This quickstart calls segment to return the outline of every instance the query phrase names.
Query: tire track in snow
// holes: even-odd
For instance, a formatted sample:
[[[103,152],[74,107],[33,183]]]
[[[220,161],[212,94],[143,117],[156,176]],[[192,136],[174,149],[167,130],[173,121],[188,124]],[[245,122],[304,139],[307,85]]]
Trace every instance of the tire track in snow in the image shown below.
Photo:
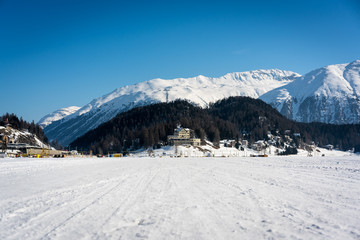
[[[171,201],[168,194],[169,192],[169,188],[172,186],[171,179],[172,170],[177,168],[164,166],[163,168],[162,164],[152,173],[148,174],[146,178],[137,185],[135,194],[130,194],[130,197],[126,197],[126,201],[122,202],[116,210],[111,214],[102,227],[104,233],[99,238],[110,238],[114,239],[123,238],[127,239],[138,238],[147,238],[151,236],[155,239],[162,236],[160,233],[163,225],[165,222],[170,220],[171,216],[169,212],[172,211],[175,202]],[[176,195],[177,191],[172,194]],[[100,236],[97,233],[96,236]]]
[[[284,235],[275,232],[272,228],[274,218],[277,219],[286,218],[283,208],[277,206],[284,206],[284,201],[279,197],[272,196],[272,192],[283,191],[283,186],[279,186],[277,182],[273,179],[259,178],[252,173],[246,176],[233,174],[230,176],[236,176],[236,178],[225,178],[220,176],[229,176],[228,171],[218,171],[215,175],[211,175],[212,180],[226,187],[231,190],[239,191],[239,193],[243,195],[244,205],[248,204],[249,213],[251,213],[251,218],[244,217],[245,222],[251,221],[250,227],[257,232],[263,233],[262,238],[273,238],[284,237]],[[293,224],[295,225],[300,224],[294,222],[292,218],[287,218],[285,222],[289,225]],[[269,195],[262,193],[263,189],[270,194]],[[240,187],[241,183],[247,186]],[[256,216],[254,219],[254,211],[256,211]],[[294,209],[292,210],[298,211],[298,209]]]
[[[54,232],[59,228],[65,225],[72,219],[85,210],[96,203],[107,195],[113,191],[123,183],[121,182],[102,193],[93,200],[88,204],[76,211],[71,213],[71,216],[70,216],[60,223],[53,228],[42,237],[41,238],[41,239],[45,239],[49,238],[50,234]],[[74,201],[78,202],[78,199]],[[98,190],[97,188],[96,190]]]
[[[29,197],[13,199],[4,197],[0,204],[0,239],[78,239],[82,238],[93,239],[220,239],[360,239],[359,224],[359,177],[356,170],[360,165],[341,158],[343,170],[334,168],[334,163],[330,161],[324,162],[320,159],[296,158],[266,159],[244,158],[185,158],[177,159],[129,158],[115,162],[107,160],[98,165],[101,170],[91,172],[97,175],[89,175],[88,171],[79,172],[79,177],[71,178],[70,187],[57,189],[49,185],[45,188],[38,188],[49,190]],[[86,179],[80,183],[91,183],[78,185],[77,179]],[[123,167],[120,172],[117,166]],[[25,167],[26,172],[32,170]],[[14,180],[20,179],[15,175]],[[53,166],[52,171],[58,169]],[[51,179],[52,175],[45,175]]]
[[[126,214],[126,210],[130,210],[131,206],[136,204],[135,200],[137,199],[138,195],[142,193],[146,187],[150,185],[151,181],[156,177],[160,170],[157,170],[153,175],[150,169],[150,174],[144,173],[143,172],[142,176],[136,184],[126,195],[123,200],[118,203],[116,209],[109,214],[106,218],[101,225],[102,233],[94,233],[92,237],[99,238],[109,238],[114,232],[119,231],[119,227],[136,226],[139,222],[133,222],[130,224],[123,225],[121,226],[117,226],[115,230],[113,228],[109,233],[110,230],[104,231],[107,227],[112,226],[116,224],[111,224],[112,219],[116,218],[117,216],[121,215],[124,220]],[[114,221],[119,222],[119,218]],[[148,174],[151,177],[148,180]]]
[[[128,176],[124,176],[120,182],[115,178],[114,181],[118,182],[117,183],[109,188],[104,192],[103,191],[101,195],[96,196],[95,199],[91,200],[91,202],[77,210],[76,212],[72,212],[70,216],[59,224],[44,235],[43,239],[49,236],[50,236],[51,233],[55,233],[59,230],[65,228],[72,227],[71,221],[77,221],[76,218],[82,214],[83,214],[89,218],[91,218],[91,214],[95,214],[99,213],[96,210],[92,212],[90,209],[96,209],[100,204],[101,206],[100,201],[102,201],[106,198],[114,199],[113,198],[114,193],[118,192],[117,189],[121,186],[126,184],[129,180]],[[72,232],[71,228],[69,231],[65,231],[61,230],[59,234],[66,232]],[[92,192],[96,193],[99,189],[97,188]],[[93,230],[95,229],[84,229],[86,231]],[[78,229],[79,231],[82,229]],[[106,209],[103,210],[107,210],[107,207]]]
[[[231,172],[231,176],[240,183],[243,181],[250,186],[259,186],[253,191],[249,192],[251,197],[256,205],[261,207],[260,209],[265,218],[261,223],[265,227],[270,224],[274,226],[273,222],[282,223],[285,229],[294,229],[294,232],[306,232],[310,238],[320,235],[324,235],[331,239],[331,228],[338,228],[337,224],[331,219],[324,219],[324,217],[313,212],[313,206],[319,206],[330,214],[335,211],[334,204],[330,201],[328,202],[321,198],[316,198],[311,195],[319,193],[309,186],[309,191],[304,191],[304,188],[300,191],[294,190],[293,185],[286,185],[284,181],[283,175],[277,176],[280,178],[273,178],[274,173],[269,170],[265,171],[270,174],[259,173],[255,176],[254,172],[249,174],[242,172],[241,177]],[[214,175],[208,175],[218,182],[229,188],[233,188],[238,191],[238,186],[234,181],[226,182],[223,177],[215,178]],[[308,179],[304,175],[299,178],[305,180],[294,186],[301,186],[308,187],[309,183],[316,186],[319,175],[314,178]],[[221,175],[226,176],[232,169],[227,168],[222,172],[220,171],[216,172]],[[280,233],[281,228],[275,226],[278,231],[277,237],[282,237],[285,235]],[[311,203],[301,203],[300,199],[305,199]],[[340,201],[339,207],[346,208],[344,204]],[[263,190],[270,193],[268,195],[263,193]],[[274,229],[270,229],[270,233],[274,233]],[[273,221],[266,220],[269,216]],[[258,209],[252,206],[251,209]],[[298,210],[295,206],[301,207]],[[264,237],[269,234],[267,231]],[[350,211],[347,215],[351,216]],[[322,180],[327,178],[319,178]],[[290,182],[294,182],[293,178]],[[300,198],[296,199],[298,195]],[[273,216],[279,216],[276,218]],[[265,215],[263,210],[265,210]]]
[[[207,182],[208,188],[199,186],[199,190],[202,194],[204,199],[212,199],[211,207],[218,219],[222,219],[218,225],[220,226],[227,222],[226,229],[231,225],[231,229],[228,229],[228,232],[232,232],[231,239],[235,236],[251,236],[251,238],[259,238],[258,232],[263,232],[257,230],[263,230],[253,226],[259,225],[254,220],[261,220],[264,214],[261,214],[261,207],[256,198],[251,197],[252,189],[242,187],[232,183],[226,182],[226,178],[214,177],[219,174],[219,168],[211,168],[203,172],[197,176],[204,182]],[[214,197],[214,195],[209,189],[215,188],[222,191],[218,193],[218,197]],[[245,215],[237,214],[240,212],[247,212],[251,213],[251,219]],[[222,206],[221,210],[218,210],[216,206]],[[257,217],[253,220],[255,212]],[[223,220],[221,216],[225,216]],[[226,173],[221,176],[226,176]]]
[[[66,189],[42,193],[41,196],[31,197],[24,202],[17,203],[22,208],[19,208],[15,211],[22,212],[29,216],[21,221],[21,225],[12,225],[13,233],[13,238],[23,238],[19,234],[25,231],[28,236],[32,236],[35,238],[41,238],[41,236],[36,236],[40,233],[46,231],[46,229],[55,225],[59,225],[58,221],[64,221],[63,216],[69,215],[69,209],[71,215],[67,219],[71,219],[75,213],[81,211],[76,208],[83,203],[89,202],[89,198],[99,198],[112,188],[118,183],[118,179],[106,181],[102,180],[95,183],[85,185],[81,185],[70,189],[66,188]],[[99,195],[98,187],[104,188]],[[10,221],[9,224],[16,224],[18,220],[14,221]],[[16,229],[21,229],[20,233],[17,232]],[[52,230],[56,228],[54,226]],[[48,231],[49,234],[52,231]]]

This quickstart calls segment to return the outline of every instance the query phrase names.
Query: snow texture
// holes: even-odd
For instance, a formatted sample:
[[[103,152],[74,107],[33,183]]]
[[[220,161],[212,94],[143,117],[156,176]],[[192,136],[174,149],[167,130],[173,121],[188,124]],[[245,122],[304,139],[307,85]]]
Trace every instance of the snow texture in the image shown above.
[[[140,83],[119,88],[108,94],[94,100],[77,111],[63,118],[59,121],[55,121],[43,129],[50,141],[57,139],[61,144],[66,145],[90,130],[111,119],[119,113],[132,109],[133,107],[147,105],[154,103],[172,101],[178,99],[185,99],[204,107],[213,102],[231,96],[247,96],[256,98],[272,89],[285,85],[301,75],[292,72],[273,69],[271,70],[260,70],[245,72],[230,73],[218,78],[212,78],[203,76],[199,76],[191,78],[178,78],[169,80],[161,79],[155,79]]]
[[[287,117],[302,122],[311,122],[316,121],[320,122],[340,124],[351,123],[360,123],[360,60],[345,64],[330,65],[313,71],[295,80],[291,83],[268,92],[259,98],[270,104]]]
[[[251,158],[244,157],[230,158],[150,158],[146,157],[108,158],[39,159],[20,158],[16,159],[0,159],[0,239],[360,239],[360,156],[353,155],[344,157],[285,157]]]
[[[72,114],[79,110],[81,108],[76,106],[70,106],[72,107],[63,108],[55,111],[45,116],[39,120],[38,124],[44,128],[45,127],[51,124],[52,122],[60,120],[67,116]]]

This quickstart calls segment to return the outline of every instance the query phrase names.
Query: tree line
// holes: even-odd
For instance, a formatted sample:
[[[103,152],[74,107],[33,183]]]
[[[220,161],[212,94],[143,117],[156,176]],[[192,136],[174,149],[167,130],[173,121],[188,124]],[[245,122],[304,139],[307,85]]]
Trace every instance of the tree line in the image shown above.
[[[331,144],[342,150],[354,149],[360,151],[360,124],[342,125],[336,125],[320,123],[300,123],[287,119],[269,105],[260,100],[247,97],[230,97],[211,104],[208,108],[204,109],[183,100],[178,100],[168,103],[159,103],[136,108],[120,114],[109,121],[90,131],[70,144],[71,148],[76,148],[80,150],[91,150],[95,153],[119,152],[137,149],[141,147],[159,147],[167,143],[167,136],[173,134],[174,130],[178,124],[194,130],[196,136],[204,142],[205,138],[218,146],[220,139],[247,140],[251,143],[261,139],[269,140],[269,133],[273,136],[278,136],[285,140],[290,131],[292,137],[295,132],[300,137],[293,137],[293,144],[297,146],[306,143],[314,143],[320,146]]]

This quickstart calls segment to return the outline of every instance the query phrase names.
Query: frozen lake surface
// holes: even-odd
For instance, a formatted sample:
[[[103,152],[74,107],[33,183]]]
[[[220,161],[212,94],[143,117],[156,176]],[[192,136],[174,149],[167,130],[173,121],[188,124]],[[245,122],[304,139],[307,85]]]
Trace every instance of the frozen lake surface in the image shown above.
[[[296,157],[240,158],[121,158],[25,159],[0,159],[0,239],[360,239],[360,156],[334,157]]]

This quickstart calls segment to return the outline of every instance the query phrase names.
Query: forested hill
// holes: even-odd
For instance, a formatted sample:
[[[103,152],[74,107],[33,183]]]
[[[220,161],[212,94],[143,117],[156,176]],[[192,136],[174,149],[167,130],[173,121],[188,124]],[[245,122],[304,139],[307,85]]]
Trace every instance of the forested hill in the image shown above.
[[[160,103],[133,109],[127,112],[121,113],[111,120],[90,131],[70,144],[71,148],[77,147],[80,151],[91,149],[96,153],[103,153],[121,151],[129,148],[134,149],[141,147],[154,147],[162,144],[166,144],[167,136],[172,134],[178,124],[194,130],[197,137],[218,143],[220,139],[248,139],[250,143],[262,139],[267,140],[270,132],[274,136],[278,136],[285,140],[285,131],[290,130],[291,134],[300,133],[300,138],[294,138],[294,144],[309,143],[313,141],[321,146],[331,144],[343,150],[354,148],[360,151],[360,125],[334,125],[319,123],[300,123],[287,119],[269,105],[260,100],[247,97],[231,97],[212,104],[206,109],[195,106],[185,101],[180,100],[168,103]]]
[[[90,131],[70,144],[71,147],[78,147],[78,149],[91,149],[96,152],[118,151],[122,149],[128,149],[132,144],[134,148],[143,146],[147,147],[156,145],[166,143],[168,135],[172,134],[177,125],[181,123],[181,126],[190,128],[194,130],[196,135],[203,139],[206,137],[211,141],[219,141],[221,137],[228,136],[235,136],[238,132],[234,124],[230,122],[212,116],[205,110],[199,107],[194,106],[186,101],[181,100],[168,103],[161,103],[135,108],[129,111],[120,114],[111,120]]]
[[[268,104],[258,99],[254,99],[246,97],[231,97],[212,104],[207,111],[213,116],[229,121],[236,125],[237,129],[244,133],[249,133],[248,138],[251,142],[261,139],[267,139],[267,134],[269,131],[274,135],[285,136],[285,131],[290,129],[291,136],[295,133],[301,133],[299,139],[293,137],[297,145],[299,142],[308,143],[314,142],[320,146],[324,146],[330,144],[342,150],[348,150],[353,148],[360,152],[360,124],[349,124],[341,125],[321,123],[317,122],[311,123],[302,123],[290,120],[282,115]]]

